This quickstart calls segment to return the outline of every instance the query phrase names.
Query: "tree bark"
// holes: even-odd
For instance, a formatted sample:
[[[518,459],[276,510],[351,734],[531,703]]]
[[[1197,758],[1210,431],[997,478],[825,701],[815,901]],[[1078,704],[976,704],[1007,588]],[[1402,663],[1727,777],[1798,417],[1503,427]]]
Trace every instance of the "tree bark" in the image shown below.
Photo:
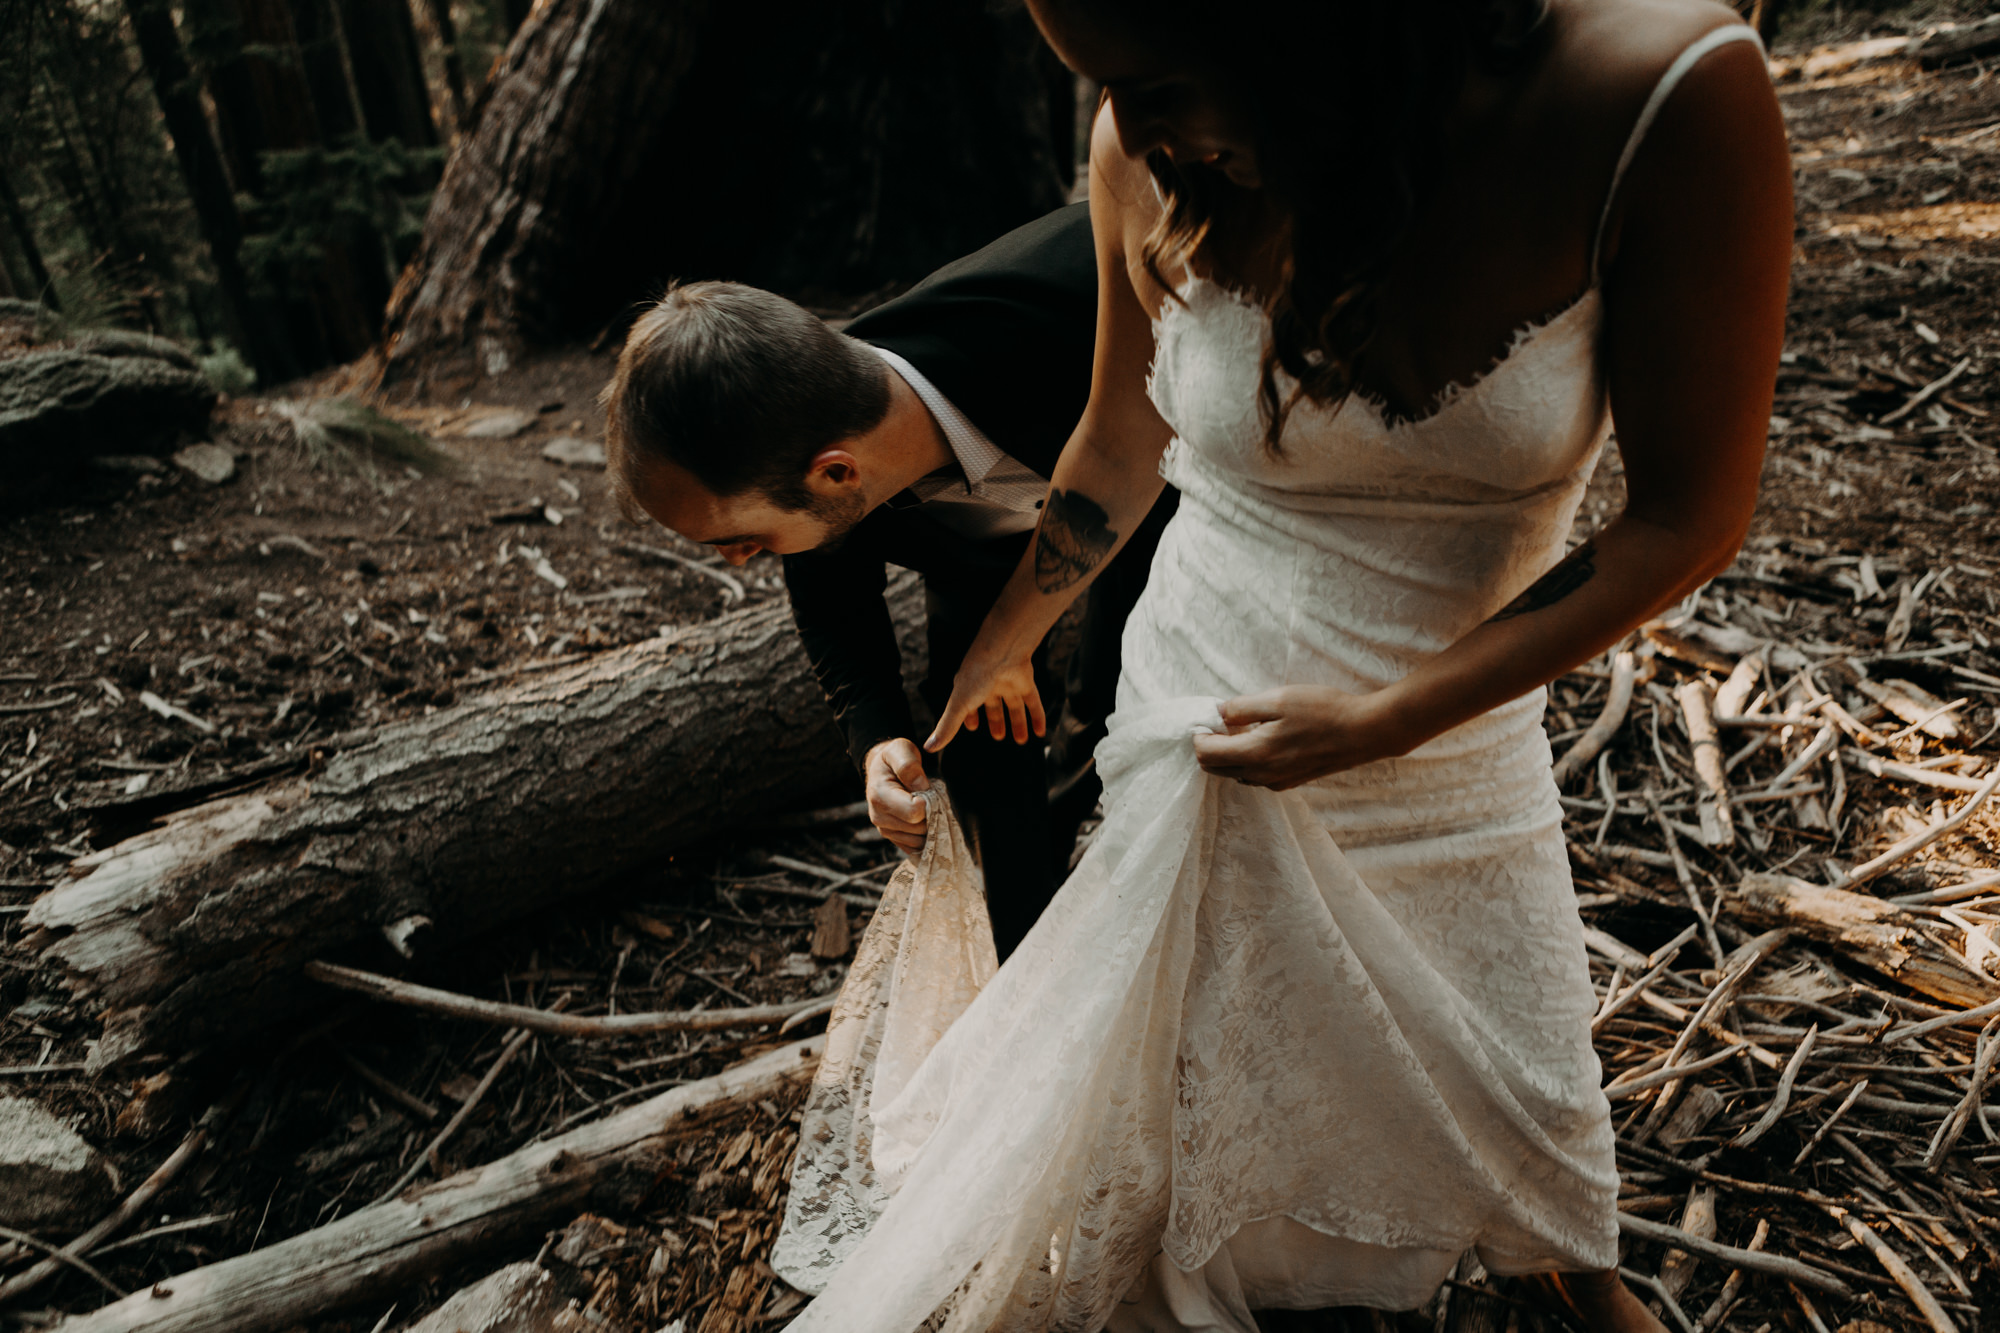
[[[393,136],[409,148],[434,147],[440,140],[432,114],[412,18],[406,0],[339,0],[370,141],[379,143]]]
[[[462,138],[434,198],[420,246],[390,297],[384,341],[391,370],[413,365],[440,352],[474,352],[491,376],[505,372],[520,350],[522,330],[542,323],[548,298],[545,270],[560,270],[562,252],[591,215],[616,206],[621,184],[635,171],[650,128],[662,122],[694,51],[695,34],[708,0],[546,0],[526,16],[494,73],[476,131]]]
[[[423,377],[435,360],[470,354],[491,374],[501,374],[529,343],[593,334],[677,278],[724,277],[800,293],[857,294],[921,275],[1063,202],[1056,104],[1045,54],[1027,14],[973,0],[861,0],[838,6],[788,0],[766,6],[714,5],[702,0],[546,0],[533,10],[503,57],[474,130],[459,141],[426,221],[425,236],[390,301],[383,362],[386,383]]]
[[[816,1070],[825,1038],[812,1038],[778,1048],[717,1076],[677,1088],[596,1123],[527,1147],[486,1166],[449,1177],[269,1247],[172,1277],[93,1313],[62,1321],[59,1333],[253,1333],[288,1328],[331,1310],[399,1293],[417,1281],[572,1215],[598,1197],[645,1194],[672,1164],[671,1149],[681,1137],[770,1099],[786,1099],[804,1089]]]
[[[27,276],[34,288],[26,294],[26,299],[36,300],[54,310],[60,310],[60,305],[33,229],[7,172],[0,168],[0,211],[4,211],[8,226],[14,237],[19,254],[28,271]]]
[[[249,284],[241,263],[242,225],[223,160],[200,102],[197,85],[166,0],[124,0],[143,64],[153,85],[223,297],[223,313],[230,338],[267,380],[279,368],[249,292]]]
[[[622,872],[813,795],[852,770],[783,604],[768,604],[589,660],[536,673],[456,707],[387,727],[313,772],[203,804],[75,864],[83,877],[43,895],[25,919],[47,961],[65,966],[73,989],[102,1006],[103,1030],[89,1061],[98,1070],[141,1052],[227,1044],[298,1011],[318,989],[301,976],[303,964],[365,941],[386,957],[381,928],[417,915],[430,918],[440,938],[468,936],[607,883]],[[913,577],[894,583],[891,607],[913,661],[920,600]]]
[[[441,64],[453,135],[462,133],[470,128],[470,114],[472,103],[464,70],[464,61],[458,46],[458,34],[450,13],[449,0],[418,0],[423,6],[422,15],[429,28],[429,35],[436,43]]]

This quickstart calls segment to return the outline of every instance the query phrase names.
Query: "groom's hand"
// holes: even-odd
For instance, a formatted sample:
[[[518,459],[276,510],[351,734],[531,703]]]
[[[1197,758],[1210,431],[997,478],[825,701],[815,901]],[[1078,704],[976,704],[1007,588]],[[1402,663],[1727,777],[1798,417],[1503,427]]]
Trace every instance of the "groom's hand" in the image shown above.
[[[1030,735],[1045,736],[1047,724],[1031,660],[998,665],[982,665],[968,655],[955,677],[953,691],[924,747],[931,752],[941,751],[961,729],[971,731],[979,729],[982,708],[988,732],[995,741],[1005,740],[1010,733],[1017,744],[1027,744]]]
[[[911,739],[897,738],[877,744],[865,754],[864,779],[869,818],[886,839],[908,852],[920,852],[925,842],[928,806],[917,793],[928,790],[930,783],[924,771],[921,754]]]

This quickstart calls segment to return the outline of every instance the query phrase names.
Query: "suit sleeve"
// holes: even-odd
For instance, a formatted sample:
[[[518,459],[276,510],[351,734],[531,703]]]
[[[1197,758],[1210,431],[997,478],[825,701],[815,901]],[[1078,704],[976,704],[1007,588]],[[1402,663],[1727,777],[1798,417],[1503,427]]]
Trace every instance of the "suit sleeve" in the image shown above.
[[[807,657],[844,733],[853,762],[859,770],[869,749],[886,740],[914,736],[915,727],[902,680],[900,651],[885,597],[887,580],[884,561],[859,551],[844,549],[831,552],[809,552],[783,557],[788,597]]]

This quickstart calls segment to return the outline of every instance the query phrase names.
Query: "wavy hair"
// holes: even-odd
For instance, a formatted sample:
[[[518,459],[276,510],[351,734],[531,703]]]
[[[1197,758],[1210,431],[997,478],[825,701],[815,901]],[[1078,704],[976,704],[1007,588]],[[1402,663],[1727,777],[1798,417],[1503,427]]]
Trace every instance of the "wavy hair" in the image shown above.
[[[1045,0],[1049,8],[1119,32],[1198,31],[1210,62],[1234,83],[1248,113],[1261,181],[1282,218],[1280,281],[1261,296],[1272,330],[1260,372],[1259,395],[1268,449],[1277,453],[1285,418],[1301,397],[1334,408],[1354,393],[1359,367],[1376,330],[1378,293],[1420,210],[1431,198],[1445,141],[1445,122],[1472,70],[1505,73],[1529,61],[1541,46],[1548,0]],[[1157,149],[1147,163],[1167,206],[1143,245],[1142,263],[1170,293],[1162,270],[1202,254],[1227,282],[1231,222],[1242,215],[1241,190],[1213,167],[1177,163]],[[1289,393],[1280,388],[1280,371],[1295,383]]]

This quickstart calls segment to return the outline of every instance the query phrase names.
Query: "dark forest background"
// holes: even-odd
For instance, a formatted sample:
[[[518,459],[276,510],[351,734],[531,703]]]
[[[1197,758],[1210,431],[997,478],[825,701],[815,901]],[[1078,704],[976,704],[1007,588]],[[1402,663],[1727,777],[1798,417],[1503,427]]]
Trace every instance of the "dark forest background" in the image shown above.
[[[608,338],[632,306],[675,277],[726,276],[769,285],[832,308],[906,281],[1063,200],[1078,156],[1078,88],[1041,45],[1021,8],[987,0],[779,0],[757,5],[701,0],[313,0],[0,0],[0,295],[43,303],[59,330],[126,326],[191,346],[220,387],[240,391],[377,353],[391,379],[450,355],[470,355],[495,374],[529,345]],[[1825,25],[1866,8],[1827,1],[1791,7]]]

